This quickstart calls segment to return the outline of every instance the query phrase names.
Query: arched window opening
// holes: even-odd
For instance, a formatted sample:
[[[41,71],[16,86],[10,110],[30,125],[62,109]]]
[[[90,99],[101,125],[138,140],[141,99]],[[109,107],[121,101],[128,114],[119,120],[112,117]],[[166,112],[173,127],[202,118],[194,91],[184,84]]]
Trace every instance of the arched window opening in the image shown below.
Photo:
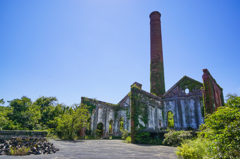
[[[98,123],[97,128],[97,136],[100,138],[104,137],[103,136],[103,124],[102,123]]]
[[[168,115],[168,127],[170,128],[174,128],[174,119],[173,112],[169,111],[167,115]]]
[[[113,120],[110,120],[109,123],[109,134],[111,134],[113,129]]]
[[[124,121],[122,117],[121,117],[119,121],[120,124],[119,129],[121,131],[123,131],[124,127]]]

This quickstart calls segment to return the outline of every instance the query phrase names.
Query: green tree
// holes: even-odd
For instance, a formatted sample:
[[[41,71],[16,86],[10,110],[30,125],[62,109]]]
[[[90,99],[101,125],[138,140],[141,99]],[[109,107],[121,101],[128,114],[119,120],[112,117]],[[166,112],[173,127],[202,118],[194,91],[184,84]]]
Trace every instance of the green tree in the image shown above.
[[[211,130],[212,130],[212,134],[216,134],[213,137],[214,141],[215,140],[217,152],[218,152],[217,157],[230,158],[240,158],[240,128],[239,130],[240,124],[240,96],[228,94],[227,96],[228,98],[226,105],[218,108],[218,110],[211,115],[208,116],[205,121],[206,122],[206,126]]]
[[[57,99],[56,97],[45,97],[43,96],[39,98],[33,103],[36,105],[40,106],[41,108],[41,112],[42,114],[43,110],[50,106],[54,105],[54,102],[58,100]]]
[[[39,119],[39,123],[41,123],[42,130],[43,129],[47,129],[50,125],[50,127],[54,127],[52,126],[54,125],[52,119],[53,121],[55,117],[58,117],[58,114],[56,114],[56,107],[54,105],[55,103],[53,102],[57,101],[57,98],[55,97],[45,97],[43,96],[37,99],[36,100],[33,104],[40,107],[41,118]],[[57,110],[59,108],[58,106]]]
[[[16,126],[17,130],[20,124],[20,129],[29,129],[29,125],[28,124],[29,120],[29,116],[26,111],[28,110],[28,107],[32,105],[32,103],[31,99],[25,96],[24,96],[20,98],[22,99],[13,99],[12,101],[8,101],[12,111],[9,111],[7,115],[8,118],[14,122],[14,126],[16,123]]]
[[[86,122],[90,116],[88,112],[88,106],[83,104],[81,106],[77,104],[75,104],[67,110],[67,112],[62,115],[63,116],[57,118],[58,124],[57,130],[58,132],[58,136],[63,139],[68,139],[72,140],[76,138],[77,134],[77,131],[81,129],[82,127],[86,126],[87,122]]]
[[[4,104],[5,102],[3,98],[1,99],[0,100],[0,104]]]
[[[205,120],[205,124],[200,126],[200,131],[197,139],[193,141],[189,141],[185,143],[178,148],[179,151],[176,153],[181,155],[185,158],[190,155],[191,156],[202,156],[200,158],[231,158],[240,158],[240,119],[240,96],[229,94],[227,96],[227,103],[223,106],[219,107],[217,111],[212,114],[207,116]],[[205,147],[205,150],[200,151],[198,150]],[[193,158],[195,157],[190,157]]]

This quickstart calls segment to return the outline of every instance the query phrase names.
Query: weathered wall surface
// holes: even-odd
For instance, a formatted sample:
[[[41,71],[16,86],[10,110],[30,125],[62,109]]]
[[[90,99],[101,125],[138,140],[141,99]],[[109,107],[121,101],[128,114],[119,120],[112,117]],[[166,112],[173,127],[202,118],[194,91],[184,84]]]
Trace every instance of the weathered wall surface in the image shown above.
[[[131,139],[133,143],[135,141],[135,137],[134,135],[140,130],[148,130],[146,131],[154,130],[158,130],[161,128],[162,124],[162,114],[161,116],[162,111],[162,107],[161,102],[162,104],[162,99],[159,97],[147,92],[140,89],[136,87],[132,87],[131,90]]]
[[[159,120],[161,123],[162,119],[162,113],[161,98],[152,94],[137,88],[132,88],[131,91],[131,100],[133,100],[133,102],[131,102],[132,106],[131,108],[136,110],[134,110],[135,115],[137,112],[138,116],[138,120],[140,124],[144,127],[149,130],[153,130],[160,129],[161,124],[159,124]]]
[[[109,137],[109,124],[111,120],[113,121],[112,130],[113,133],[111,134],[110,135],[118,136],[121,135],[120,128],[120,118],[122,118],[124,122],[123,128],[129,130],[130,132],[130,119],[127,115],[128,112],[130,112],[130,99],[127,95],[126,98],[124,101],[124,103],[120,103],[124,106],[121,106],[121,108],[119,103],[118,105],[104,102],[97,100],[91,99],[84,97],[81,98],[82,102],[82,103],[87,104],[90,108],[91,106],[90,110],[92,110],[90,127],[91,127],[92,132],[95,132],[97,129],[97,125],[100,123],[104,124],[103,125],[103,137]],[[84,129],[82,133],[83,134],[86,129]]]
[[[34,131],[18,130],[0,130],[0,140],[10,140],[12,136],[13,137],[24,137],[22,136],[27,137],[46,137],[47,133],[46,131]]]
[[[203,69],[204,74],[203,74],[202,78],[204,83],[204,90],[203,95],[204,93],[204,98],[205,112],[209,114],[212,114],[215,110],[216,112],[217,108],[224,105],[223,93],[223,89],[217,84],[216,80],[212,77],[210,73],[207,69]]]
[[[163,125],[166,129],[168,126],[168,113],[170,110],[173,114],[174,120],[174,128],[177,130],[181,130],[181,129],[185,130],[188,128],[198,129],[200,124],[201,125],[204,121],[203,120],[201,108],[202,108],[202,91],[201,89],[202,85],[201,83],[190,78],[186,76],[184,76],[184,77],[165,93],[163,99],[163,115],[164,113],[163,122],[164,120]],[[186,89],[190,89],[188,93],[186,93]]]
[[[174,128],[177,130],[183,129],[185,130],[190,127],[194,129],[198,129],[199,127],[203,122],[203,120],[201,112],[201,106],[199,98],[201,97],[202,96],[198,97],[180,98],[177,99],[175,98],[164,99],[163,101],[164,105],[164,111],[163,109],[164,117],[163,127],[167,128],[168,126],[168,120],[167,122],[168,117],[168,113],[169,111],[173,112],[174,118]]]

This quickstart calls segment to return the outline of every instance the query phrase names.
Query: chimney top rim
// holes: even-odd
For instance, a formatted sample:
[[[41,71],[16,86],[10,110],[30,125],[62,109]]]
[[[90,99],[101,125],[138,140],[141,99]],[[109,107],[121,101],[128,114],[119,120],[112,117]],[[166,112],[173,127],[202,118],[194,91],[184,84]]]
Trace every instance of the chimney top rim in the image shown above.
[[[151,14],[149,15],[150,19],[153,14],[158,14],[161,18],[161,13],[157,11],[155,11],[151,12]]]

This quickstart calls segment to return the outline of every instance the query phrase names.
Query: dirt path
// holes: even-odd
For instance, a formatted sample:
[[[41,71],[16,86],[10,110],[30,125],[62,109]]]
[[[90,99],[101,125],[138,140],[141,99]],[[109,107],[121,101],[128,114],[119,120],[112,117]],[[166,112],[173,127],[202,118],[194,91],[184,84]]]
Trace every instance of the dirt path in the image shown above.
[[[0,156],[0,159],[5,158],[13,159],[28,158],[33,158],[60,159],[70,158],[89,159],[114,159],[135,158],[140,159],[138,158],[145,159],[175,159],[178,157],[175,155],[176,147],[160,146],[155,146],[139,144],[130,144],[124,143],[120,140],[85,140],[69,141],[51,140],[54,144],[56,148],[60,148],[60,151],[54,154],[44,155],[34,155],[17,157],[13,156]]]

